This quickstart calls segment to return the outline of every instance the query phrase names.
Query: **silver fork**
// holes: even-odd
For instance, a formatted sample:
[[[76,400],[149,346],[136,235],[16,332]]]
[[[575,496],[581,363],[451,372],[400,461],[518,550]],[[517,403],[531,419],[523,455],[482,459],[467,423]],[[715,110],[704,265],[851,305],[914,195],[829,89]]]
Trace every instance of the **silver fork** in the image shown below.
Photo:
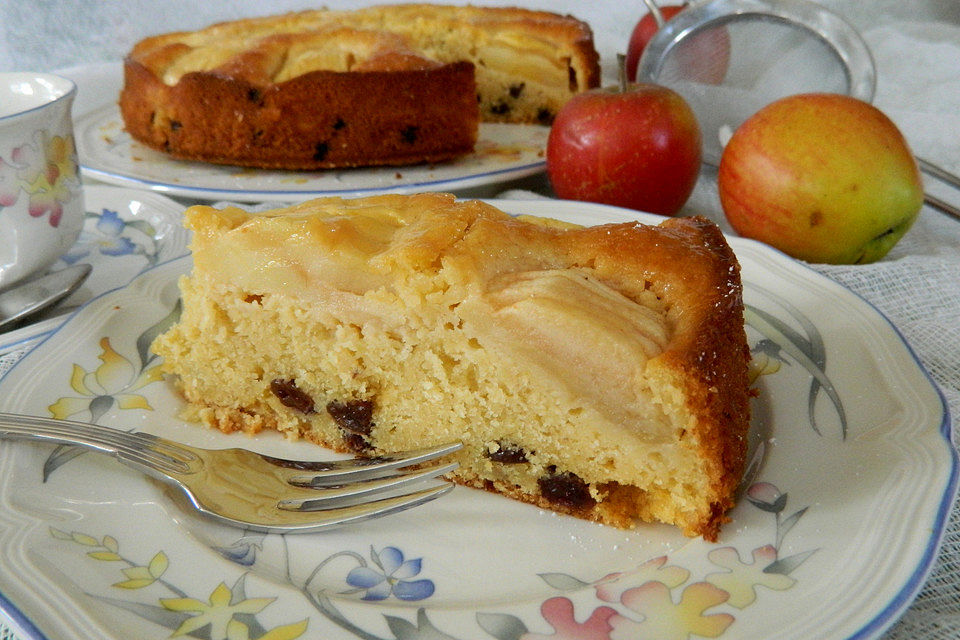
[[[38,440],[85,447],[114,457],[125,464],[182,491],[192,506],[203,514],[225,523],[256,531],[284,533],[306,533],[357,522],[411,508],[443,495],[453,487],[451,483],[419,489],[429,480],[455,469],[458,464],[452,463],[406,469],[457,451],[463,446],[458,442],[436,447],[364,459],[316,462],[279,459],[238,448],[212,450],[191,446],[142,432],[129,432],[87,423],[5,413],[0,413],[0,439]]]

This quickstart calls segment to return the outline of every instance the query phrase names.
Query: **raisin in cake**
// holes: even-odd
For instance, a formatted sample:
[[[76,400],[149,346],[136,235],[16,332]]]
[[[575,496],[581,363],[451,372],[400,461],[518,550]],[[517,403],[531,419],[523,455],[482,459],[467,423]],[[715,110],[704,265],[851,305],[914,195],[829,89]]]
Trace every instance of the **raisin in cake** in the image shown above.
[[[370,7],[351,11],[318,10],[222,23],[201,30],[152,36],[136,44],[124,62],[124,83],[119,102],[126,129],[133,138],[153,148],[184,159],[268,168],[309,169],[371,165],[397,165],[446,160],[471,151],[477,138],[478,120],[546,124],[571,96],[599,84],[599,65],[590,27],[573,17],[515,8],[486,8],[418,4]]]
[[[718,228],[704,219],[668,219],[657,227],[631,223],[582,228],[533,218],[513,218],[490,205],[442,194],[383,196],[352,200],[329,198],[253,215],[236,208],[191,207],[184,216],[193,234],[193,271],[180,282],[184,308],[180,321],[152,345],[190,403],[195,418],[224,431],[273,429],[338,450],[366,455],[462,440],[454,480],[586,519],[628,528],[637,520],[673,523],[686,533],[714,540],[732,502],[744,465],[748,419],[747,348],[738,263]]]

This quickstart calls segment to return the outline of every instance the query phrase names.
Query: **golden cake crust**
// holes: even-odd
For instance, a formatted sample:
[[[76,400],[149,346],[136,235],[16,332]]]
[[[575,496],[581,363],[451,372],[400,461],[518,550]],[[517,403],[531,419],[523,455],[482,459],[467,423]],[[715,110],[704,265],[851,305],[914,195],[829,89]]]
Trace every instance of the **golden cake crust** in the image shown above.
[[[570,95],[599,84],[599,64],[589,27],[573,18],[540,11],[417,4],[371,7],[350,11],[319,10],[221,23],[198,31],[163,34],[137,42],[125,60],[120,110],[130,136],[151,147],[180,158],[267,168],[310,169],[374,165],[398,165],[446,160],[470,152],[476,140],[478,121],[548,122]]]
[[[699,218],[669,219],[657,226],[628,223],[586,228],[508,215],[487,204],[438,193],[348,200],[323,199],[253,216],[236,209],[191,208],[185,222],[194,232],[194,272],[182,282],[184,317],[154,345],[200,419],[224,431],[274,429],[342,451],[366,453],[464,439],[455,480],[575,516],[624,527],[640,520],[671,522],[689,534],[715,540],[743,473],[749,417],[748,363],[738,262],[715,224]],[[370,402],[374,426],[361,437],[339,430],[330,403]],[[310,399],[310,412],[289,408],[270,389],[271,383]],[[491,454],[516,444],[525,464],[502,464]],[[565,503],[548,484],[558,479],[585,496]]]
[[[743,335],[742,294],[739,264],[717,226],[705,218],[669,218],[656,227],[628,224],[604,225],[573,230],[481,221],[474,229],[476,243],[471,254],[480,270],[499,252],[510,254],[517,245],[533,252],[559,251],[564,269],[589,264],[595,273],[620,291],[639,293],[639,287],[653,292],[677,312],[669,347],[647,364],[647,375],[668,386],[682,390],[688,412],[697,417],[697,442],[718,496],[727,497],[714,503],[711,517],[697,525],[696,533],[715,540],[726,513],[733,505],[733,496],[742,474],[746,451],[749,405],[749,394],[745,378],[750,352]],[[627,504],[618,524],[625,525],[634,515]],[[543,498],[535,502],[541,507],[552,508]]]

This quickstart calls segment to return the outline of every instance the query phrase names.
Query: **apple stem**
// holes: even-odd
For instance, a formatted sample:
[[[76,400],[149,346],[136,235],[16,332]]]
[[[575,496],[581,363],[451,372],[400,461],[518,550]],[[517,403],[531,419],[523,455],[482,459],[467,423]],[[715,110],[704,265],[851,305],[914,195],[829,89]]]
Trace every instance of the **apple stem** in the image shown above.
[[[626,56],[621,53],[617,53],[618,73],[618,84],[621,93],[626,93],[628,86],[628,82],[626,70]]]
[[[662,28],[665,23],[664,17],[659,7],[654,0],[643,0],[649,11],[653,17],[658,27],[658,28]]]

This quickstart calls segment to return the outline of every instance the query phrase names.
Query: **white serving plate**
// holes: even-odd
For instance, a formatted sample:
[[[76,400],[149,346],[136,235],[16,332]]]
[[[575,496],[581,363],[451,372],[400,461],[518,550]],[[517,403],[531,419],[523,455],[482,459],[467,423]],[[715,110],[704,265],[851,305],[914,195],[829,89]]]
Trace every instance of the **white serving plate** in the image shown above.
[[[532,637],[664,639],[702,637],[778,640],[877,638],[910,603],[934,561],[957,484],[957,465],[944,401],[899,334],[880,313],[845,288],[759,243],[731,239],[743,268],[749,340],[761,371],[753,414],[753,456],[742,498],[716,544],[682,537],[672,527],[645,525],[626,532],[561,516],[480,491],[459,487],[442,499],[395,516],[322,534],[295,536],[253,534],[209,524],[181,510],[159,485],[100,455],[72,457],[49,446],[0,442],[0,606],[31,638],[88,639],[164,638],[205,625],[209,638],[438,638],[502,640]],[[139,343],[171,315],[178,299],[176,279],[191,267],[188,256],[161,263],[124,286],[87,304],[0,379],[0,410],[50,416],[53,406],[116,428],[137,428],[202,446],[243,446],[291,458],[332,457],[322,449],[264,433],[254,439],[202,429],[177,419],[182,404],[170,384],[153,376],[157,363]],[[500,208],[586,224],[660,218],[604,206],[562,201],[494,201]]]

